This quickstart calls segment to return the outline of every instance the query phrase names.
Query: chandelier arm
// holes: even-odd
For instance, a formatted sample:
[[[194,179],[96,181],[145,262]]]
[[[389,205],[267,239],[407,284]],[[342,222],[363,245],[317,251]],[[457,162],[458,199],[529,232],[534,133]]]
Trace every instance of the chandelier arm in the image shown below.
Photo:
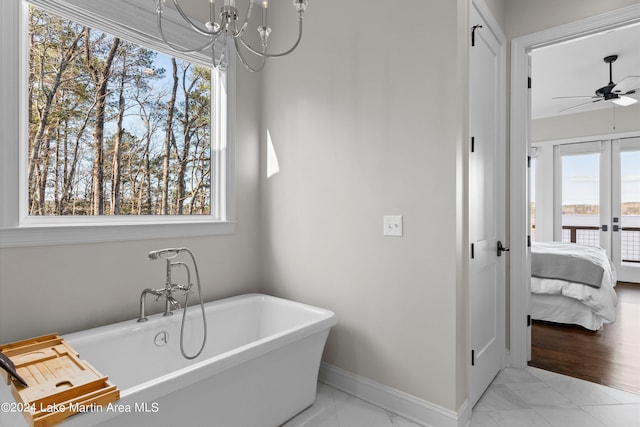
[[[253,0],[249,0],[249,5],[246,13],[245,16],[242,27],[238,31],[237,28],[236,22],[234,22],[234,31],[233,37],[237,38],[242,37],[248,25],[249,21],[251,17],[253,6]]]
[[[222,31],[222,27],[217,31],[213,30],[209,32],[207,29],[203,29],[197,26],[184,12],[181,8],[177,0],[171,0],[177,10],[181,16],[190,26],[193,30],[204,36],[215,36],[219,35]]]
[[[217,39],[220,34],[208,36],[212,39],[204,45],[200,47],[191,49],[185,49],[171,43],[167,39],[162,28],[162,22],[161,13],[159,13],[158,16],[157,24],[160,36],[164,43],[173,50],[177,51],[181,53],[190,53],[201,52],[207,49],[212,46]]]
[[[244,33],[246,29],[248,23],[249,22],[245,21],[239,31],[237,27],[237,22],[234,22],[233,25],[233,32],[231,32],[231,35],[235,38],[241,38]]]
[[[238,45],[238,41],[239,39],[242,43],[242,39],[234,38],[234,42],[236,49],[236,51],[237,55],[241,62],[248,71],[253,72],[260,72],[264,67],[266,63],[266,57],[261,57],[262,61],[259,67],[255,68],[252,68],[247,62],[241,52]]]
[[[271,54],[264,52],[260,52],[256,50],[250,46],[241,38],[240,39],[241,43],[251,52],[256,55],[265,58],[274,58],[281,57],[287,55],[297,48],[302,38],[303,31],[302,16],[299,17],[299,34],[297,39],[294,45],[289,49],[287,51],[275,54]]]

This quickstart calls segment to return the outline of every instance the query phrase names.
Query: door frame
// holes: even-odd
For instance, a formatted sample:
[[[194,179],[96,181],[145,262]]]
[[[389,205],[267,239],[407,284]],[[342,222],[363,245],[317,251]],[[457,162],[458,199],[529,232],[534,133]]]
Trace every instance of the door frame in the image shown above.
[[[640,22],[640,3],[549,29],[512,39],[511,44],[511,74],[510,143],[510,189],[509,193],[510,225],[510,270],[509,277],[510,337],[509,366],[520,368],[526,368],[530,352],[530,327],[526,325],[529,308],[530,280],[530,251],[528,247],[528,178],[527,161],[529,153],[529,139],[530,118],[527,106],[528,95],[528,62],[529,54],[533,49],[627,25]]]

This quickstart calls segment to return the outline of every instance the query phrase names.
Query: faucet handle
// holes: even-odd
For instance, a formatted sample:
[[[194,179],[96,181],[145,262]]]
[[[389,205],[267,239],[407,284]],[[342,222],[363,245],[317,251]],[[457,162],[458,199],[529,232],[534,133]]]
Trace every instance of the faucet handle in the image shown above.
[[[191,289],[192,285],[191,283],[189,286],[180,285],[176,285],[174,286],[174,290],[176,290],[183,291],[185,296],[186,295],[190,293],[191,293]]]
[[[172,296],[168,296],[167,299],[172,308],[176,309],[180,309],[181,307],[180,303]]]

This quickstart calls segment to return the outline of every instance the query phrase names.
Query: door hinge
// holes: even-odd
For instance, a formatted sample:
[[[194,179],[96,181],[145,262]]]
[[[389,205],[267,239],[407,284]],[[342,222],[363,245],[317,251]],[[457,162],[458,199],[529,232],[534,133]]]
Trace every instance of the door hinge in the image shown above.
[[[527,235],[527,247],[531,247],[531,235]]]
[[[527,88],[530,89],[532,88],[532,81],[531,77],[527,77]]]
[[[531,158],[532,160],[531,156],[528,156],[527,159],[527,167],[530,168],[531,166]]]
[[[473,135],[471,138],[471,152],[473,153],[475,150],[475,138]]]
[[[471,365],[474,366],[475,364],[475,352],[473,349],[471,352]]]
[[[531,325],[531,315],[527,315],[527,327],[530,327]]]
[[[474,259],[475,254],[474,253],[474,245],[475,244],[471,243],[471,249],[470,251],[471,259]]]
[[[471,38],[472,43],[471,44],[472,47],[475,46],[475,33],[476,29],[481,28],[483,28],[483,26],[479,24],[477,25],[475,25],[472,27]]]

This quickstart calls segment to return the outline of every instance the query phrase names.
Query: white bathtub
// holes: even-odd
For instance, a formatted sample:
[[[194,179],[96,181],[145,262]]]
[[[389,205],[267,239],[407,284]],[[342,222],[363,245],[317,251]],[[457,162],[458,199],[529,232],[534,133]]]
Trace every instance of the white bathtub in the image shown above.
[[[268,427],[280,425],[313,403],[315,399],[317,378],[321,356],[330,327],[336,324],[335,315],[330,311],[261,294],[247,294],[206,304],[208,336],[205,350],[197,359],[190,361],[182,357],[179,342],[182,311],[178,309],[173,316],[165,317],[160,314],[149,317],[149,322],[139,323],[133,320],[63,336],[65,340],[80,353],[80,358],[88,361],[120,389],[121,397],[112,408],[72,416],[63,423],[64,427],[81,426],[154,426]],[[185,349],[188,354],[195,354],[201,345],[202,320],[199,305],[189,307],[185,332]]]

